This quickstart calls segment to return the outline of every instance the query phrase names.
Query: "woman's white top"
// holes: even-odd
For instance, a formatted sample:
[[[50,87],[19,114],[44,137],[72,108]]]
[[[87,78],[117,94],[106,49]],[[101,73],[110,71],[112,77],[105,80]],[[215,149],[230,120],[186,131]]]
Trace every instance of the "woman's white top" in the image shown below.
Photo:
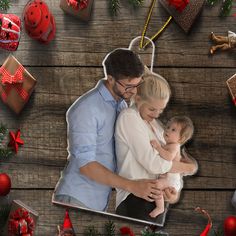
[[[165,143],[163,136],[163,128],[160,123],[155,120],[152,121],[151,124],[154,129],[156,134],[153,132],[147,122],[142,119],[136,107],[132,105],[132,107],[122,110],[116,122],[115,137],[116,152],[118,173],[119,175],[129,179],[135,180],[140,179],[156,179],[158,174],[163,174],[169,171],[172,166],[172,162],[165,160],[161,158],[157,150],[151,147],[150,141],[154,139],[158,139],[161,143]],[[121,189],[117,189],[116,200],[116,208],[130,193]]]

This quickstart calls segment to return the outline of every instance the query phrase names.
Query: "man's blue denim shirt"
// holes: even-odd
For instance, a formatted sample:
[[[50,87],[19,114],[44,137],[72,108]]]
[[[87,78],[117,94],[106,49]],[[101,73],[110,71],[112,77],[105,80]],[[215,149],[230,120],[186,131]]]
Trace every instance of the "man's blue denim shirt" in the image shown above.
[[[100,80],[96,87],[77,99],[67,112],[68,134],[68,150],[69,154],[68,159],[68,163],[63,172],[55,193],[55,195],[67,195],[77,199],[89,208],[102,211],[106,209],[109,198],[111,187],[103,185],[89,179],[83,175],[80,174],[79,168],[89,163],[94,161],[98,162],[113,172],[116,170],[116,163],[114,141],[114,131],[117,114],[124,108],[128,106],[124,100],[116,101],[104,84],[105,80]]]

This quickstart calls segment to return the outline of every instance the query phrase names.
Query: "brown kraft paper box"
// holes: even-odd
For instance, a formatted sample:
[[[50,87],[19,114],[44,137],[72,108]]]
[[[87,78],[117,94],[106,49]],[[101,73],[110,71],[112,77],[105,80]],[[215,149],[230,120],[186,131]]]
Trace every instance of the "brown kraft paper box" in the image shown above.
[[[15,90],[14,84],[7,85],[2,83],[3,75],[3,73],[0,73],[0,94],[1,98],[5,104],[6,104],[17,114],[19,114],[27,102],[30,96],[33,91],[36,84],[36,79],[24,68],[22,73],[23,81],[24,82],[17,84],[20,85],[22,90],[26,92],[27,96],[27,98],[23,99],[20,95],[16,88]],[[3,65],[2,66],[8,73],[11,77],[14,77],[19,67],[22,66],[21,64],[14,56],[10,55],[5,61]],[[6,99],[4,100],[2,96],[3,93],[7,93]],[[7,87],[8,87],[11,86],[11,90],[7,91]]]
[[[185,9],[181,12],[180,12],[174,8],[176,7],[170,5],[168,2],[168,0],[159,0],[160,3],[165,9],[173,18],[178,25],[187,33],[189,32],[192,26],[198,15],[199,15],[205,1],[206,0],[190,0],[188,4]]]
[[[227,80],[226,83],[230,92],[234,105],[236,106],[236,74],[235,74]]]

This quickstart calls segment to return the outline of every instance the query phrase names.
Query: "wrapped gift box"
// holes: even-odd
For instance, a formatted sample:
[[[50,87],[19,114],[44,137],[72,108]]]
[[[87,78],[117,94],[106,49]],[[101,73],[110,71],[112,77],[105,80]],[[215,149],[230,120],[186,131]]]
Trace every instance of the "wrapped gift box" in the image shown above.
[[[234,105],[236,106],[236,74],[235,74],[227,80],[226,83],[230,92],[230,94],[231,94]]]
[[[90,18],[93,2],[93,0],[74,0],[72,1],[75,2],[77,1],[79,5],[77,6],[79,7],[74,7],[74,6],[69,4],[69,0],[61,0],[60,3],[60,7],[63,11],[80,19],[86,21],[88,21]],[[84,4],[80,6],[80,4],[82,4]],[[86,4],[83,3],[85,2]],[[81,1],[81,3],[79,2]]]
[[[35,235],[35,230],[38,217],[38,213],[34,210],[29,207],[19,200],[13,200],[10,213],[4,231],[4,235],[13,236],[24,235],[31,236]]]
[[[186,32],[184,33],[188,33],[192,26],[195,20],[200,13],[201,10],[205,1],[206,0],[190,0],[186,7],[181,11],[180,11],[173,6],[169,4],[169,0],[159,0],[160,3],[167,11],[173,18],[178,25]]]
[[[10,55],[6,60],[0,69],[0,94],[2,101],[8,105],[15,113],[19,114],[28,100],[30,96],[33,91],[36,84],[36,80],[34,78],[20,63],[14,56]]]

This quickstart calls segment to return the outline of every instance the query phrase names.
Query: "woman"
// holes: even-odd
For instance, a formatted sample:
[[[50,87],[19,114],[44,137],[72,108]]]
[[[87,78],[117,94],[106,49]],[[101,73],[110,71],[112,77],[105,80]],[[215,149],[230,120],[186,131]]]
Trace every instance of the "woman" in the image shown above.
[[[159,75],[149,72],[144,75],[144,82],[139,88],[138,86],[137,94],[134,99],[134,103],[131,107],[126,109],[121,112],[117,120],[116,125],[115,137],[116,143],[116,149],[118,172],[123,177],[131,179],[151,179],[156,178],[159,174],[163,174],[167,172],[184,173],[190,173],[194,172],[192,162],[191,165],[185,163],[168,161],[161,158],[158,152],[151,146],[150,141],[157,138],[161,143],[165,143],[163,136],[163,128],[160,122],[156,120],[165,108],[169,100],[171,92],[167,81]],[[148,215],[155,207],[155,203],[146,201],[139,198],[128,192],[121,189],[117,189],[116,204],[116,213],[118,214],[150,221],[154,220]],[[176,200],[177,202],[179,194],[176,194]],[[170,191],[175,191],[174,189],[170,189]]]

